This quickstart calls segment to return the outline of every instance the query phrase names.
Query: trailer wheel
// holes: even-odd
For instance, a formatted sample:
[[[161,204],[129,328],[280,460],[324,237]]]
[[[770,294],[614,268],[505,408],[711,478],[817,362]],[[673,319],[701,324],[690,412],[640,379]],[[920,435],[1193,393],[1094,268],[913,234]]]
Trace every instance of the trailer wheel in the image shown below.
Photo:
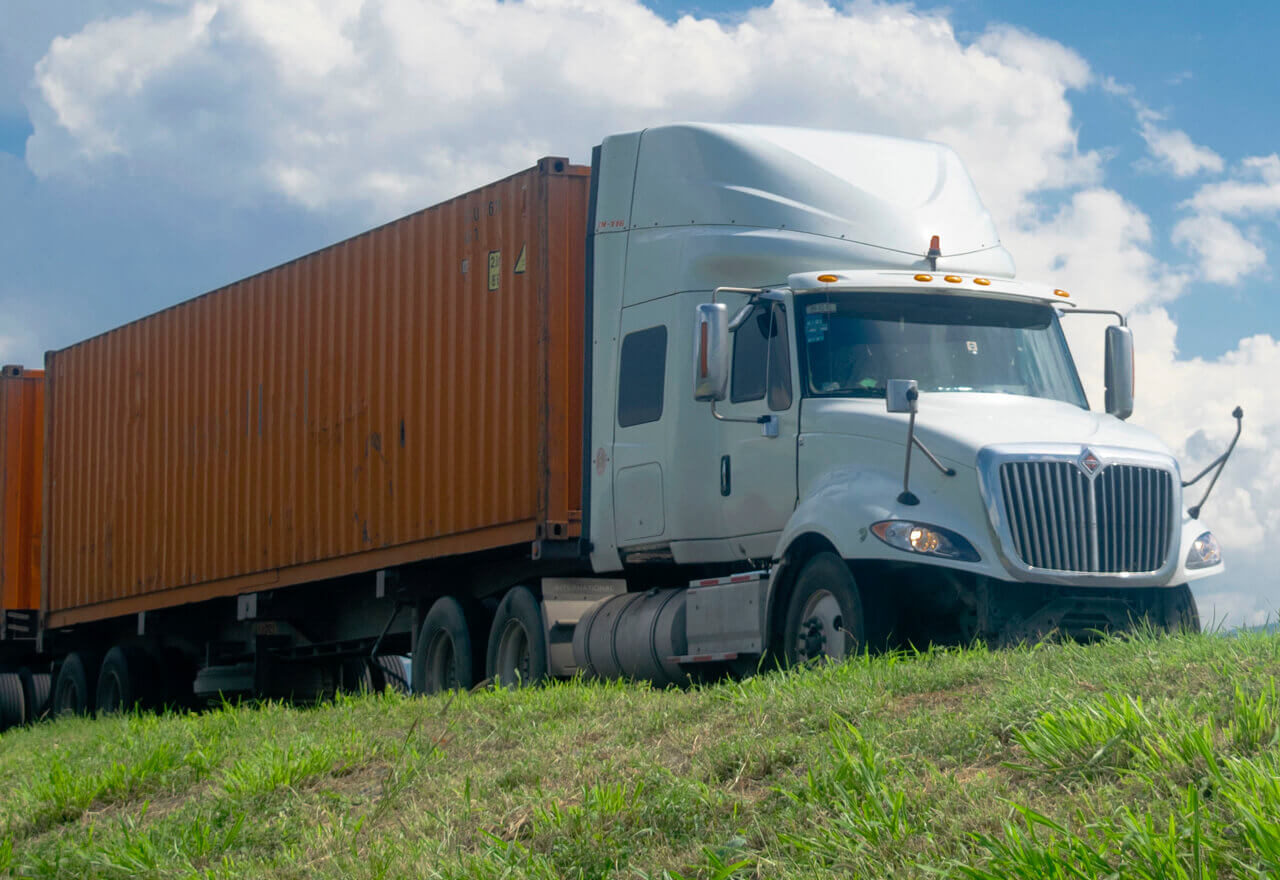
[[[0,731],[25,724],[31,719],[22,683],[17,673],[0,673]]]
[[[28,712],[28,720],[36,720],[44,717],[48,713],[51,688],[51,675],[47,672],[34,672],[28,667],[21,667],[17,674],[22,685]]]
[[[126,712],[135,708],[152,709],[163,700],[157,692],[159,683],[157,666],[151,655],[137,645],[121,644],[110,649],[103,660],[97,681],[95,705],[98,715]]]
[[[379,655],[365,659],[366,672],[369,689],[374,692],[380,693],[388,688],[401,693],[406,693],[409,689],[409,683],[402,656],[397,655]]]
[[[548,662],[545,632],[539,604],[530,590],[524,587],[515,587],[508,592],[498,606],[489,635],[486,668],[488,677],[503,687],[526,686],[541,682],[548,675]]]
[[[87,715],[92,708],[91,674],[97,672],[97,657],[84,652],[71,652],[63,661],[58,671],[52,694],[50,710],[52,715],[59,716],[64,714]],[[96,675],[92,678],[96,681]]]
[[[434,602],[422,622],[412,656],[412,691],[418,694],[431,694],[449,690],[467,690],[475,684],[475,652],[465,612],[460,602],[452,597],[442,597]]]
[[[788,663],[794,665],[822,659],[842,659],[858,652],[865,643],[863,611],[858,589],[847,564],[834,553],[822,552],[809,559],[799,574],[789,600],[784,633],[784,655]]]

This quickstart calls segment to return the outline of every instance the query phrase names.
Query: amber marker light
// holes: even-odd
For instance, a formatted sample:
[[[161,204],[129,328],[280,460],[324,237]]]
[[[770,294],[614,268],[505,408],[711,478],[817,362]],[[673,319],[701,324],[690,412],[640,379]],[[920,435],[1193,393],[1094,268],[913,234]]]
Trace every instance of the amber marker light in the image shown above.
[[[954,283],[959,283],[963,280],[960,276],[954,275],[948,275],[944,277],[947,282]]]
[[[817,281],[827,283],[832,283],[838,281],[838,277],[836,275],[826,274],[821,275],[817,276]]]
[[[1054,289],[1054,295],[1065,298],[1068,298],[1070,295],[1067,291],[1060,289]]]
[[[981,286],[988,286],[992,283],[988,278],[978,277],[974,279],[974,283]]]
[[[925,274],[916,274],[913,279],[920,282],[929,282],[933,280],[933,275]]]

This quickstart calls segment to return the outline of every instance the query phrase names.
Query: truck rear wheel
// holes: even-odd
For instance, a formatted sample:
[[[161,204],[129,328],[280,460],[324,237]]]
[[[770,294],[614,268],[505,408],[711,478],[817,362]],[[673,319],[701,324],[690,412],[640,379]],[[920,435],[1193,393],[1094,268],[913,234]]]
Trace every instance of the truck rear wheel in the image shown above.
[[[507,593],[498,607],[489,635],[486,667],[488,677],[503,687],[526,686],[541,682],[548,675],[548,661],[545,632],[539,604],[530,590],[524,587],[515,587]]]
[[[71,652],[63,661],[58,671],[52,694],[50,711],[55,717],[65,714],[86,715],[91,711],[93,695],[91,681],[96,682],[98,662],[97,657],[86,652]]]
[[[423,620],[414,648],[412,659],[412,690],[418,694],[432,694],[447,690],[467,690],[475,684],[475,653],[466,614],[460,602],[452,597],[443,597],[436,600]]]
[[[846,563],[834,553],[824,552],[816,555],[807,562],[798,576],[789,600],[784,631],[785,636],[784,655],[789,664],[794,665],[827,658],[839,660],[858,652],[865,642],[863,609],[856,584]]]

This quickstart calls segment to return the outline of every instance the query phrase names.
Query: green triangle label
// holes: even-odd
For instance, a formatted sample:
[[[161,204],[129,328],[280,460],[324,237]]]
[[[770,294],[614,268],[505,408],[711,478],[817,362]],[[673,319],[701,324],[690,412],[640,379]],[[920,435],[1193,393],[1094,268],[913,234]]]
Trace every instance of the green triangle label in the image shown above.
[[[522,243],[522,246],[514,265],[513,274],[523,274],[526,270],[526,245]]]

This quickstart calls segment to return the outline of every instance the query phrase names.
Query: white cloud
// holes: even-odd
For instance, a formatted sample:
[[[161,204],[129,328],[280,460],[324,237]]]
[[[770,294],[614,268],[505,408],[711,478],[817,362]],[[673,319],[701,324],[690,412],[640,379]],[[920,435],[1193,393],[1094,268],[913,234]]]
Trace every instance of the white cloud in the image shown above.
[[[1240,620],[1274,608],[1280,591],[1257,546],[1280,542],[1280,389],[1258,377],[1280,374],[1280,342],[1255,336],[1217,360],[1178,359],[1175,326],[1162,305],[1182,293],[1191,276],[1153,258],[1151,222],[1143,211],[1103,185],[1101,155],[1080,149],[1069,93],[1097,82],[1103,90],[1132,99],[1132,89],[1095,75],[1077,53],[1031,33],[997,26],[970,43],[959,38],[945,14],[864,2],[833,6],[821,0],[777,0],[726,22],[689,16],[668,23],[634,0],[297,0],[275,5],[253,0],[173,0],[153,11],[102,20],[53,43],[37,67],[28,163],[45,181],[139,173],[173,188],[231,201],[262,191],[317,212],[372,220],[431,203],[554,154],[582,160],[603,135],[678,119],[726,120],[869,130],[946,141],[962,153],[1025,276],[1065,286],[1082,305],[1133,311],[1140,352],[1138,421],[1160,433],[1190,469],[1211,459],[1231,435],[1227,413],[1238,399],[1249,414],[1248,431],[1206,511],[1206,521],[1222,533],[1232,574],[1201,592]],[[1248,159],[1232,180],[1203,186],[1192,199],[1180,239],[1221,278],[1258,268],[1251,241],[1203,218],[1265,213],[1280,207],[1280,158]],[[1153,158],[1177,176],[1220,170],[1222,159],[1181,132],[1162,129],[1153,113],[1144,132]],[[1096,403],[1099,399],[1101,321],[1081,317],[1068,329]],[[1044,212],[1043,195],[1065,193],[1059,209]]]
[[[1256,271],[1266,265],[1266,251],[1248,238],[1232,223],[1215,214],[1198,214],[1180,220],[1173,229],[1172,242],[1189,250],[1198,258],[1201,278],[1214,283],[1235,284],[1244,276]]]
[[[963,44],[944,15],[859,3],[840,9],[812,0],[779,0],[728,23],[688,16],[669,23],[634,0],[533,0],[503,3],[480,0],[291,0],[286,10],[251,0],[205,0],[97,23],[54,43],[36,71],[41,97],[28,161],[44,177],[81,172],[87,160],[118,159],[191,186],[234,190],[269,189],[305,205],[381,216],[415,207],[508,172],[543,154],[571,153],[580,160],[603,134],[684,118],[868,129],[948,141],[967,158],[993,211],[1010,217],[1031,210],[1028,193],[1098,179],[1099,158],[1078,150],[1067,92],[1088,82],[1088,65],[1060,45],[1011,29],[993,30],[975,43]]]
[[[1273,154],[1263,157],[1250,157],[1242,160],[1235,179],[1203,185],[1185,205],[1201,213],[1214,213],[1235,216],[1253,214],[1274,214],[1280,211],[1280,155]]]
[[[1204,172],[1221,173],[1225,167],[1221,156],[1211,149],[1194,143],[1186,133],[1180,130],[1160,128],[1153,120],[1142,120],[1140,132],[1156,162],[1177,177],[1189,177]]]

